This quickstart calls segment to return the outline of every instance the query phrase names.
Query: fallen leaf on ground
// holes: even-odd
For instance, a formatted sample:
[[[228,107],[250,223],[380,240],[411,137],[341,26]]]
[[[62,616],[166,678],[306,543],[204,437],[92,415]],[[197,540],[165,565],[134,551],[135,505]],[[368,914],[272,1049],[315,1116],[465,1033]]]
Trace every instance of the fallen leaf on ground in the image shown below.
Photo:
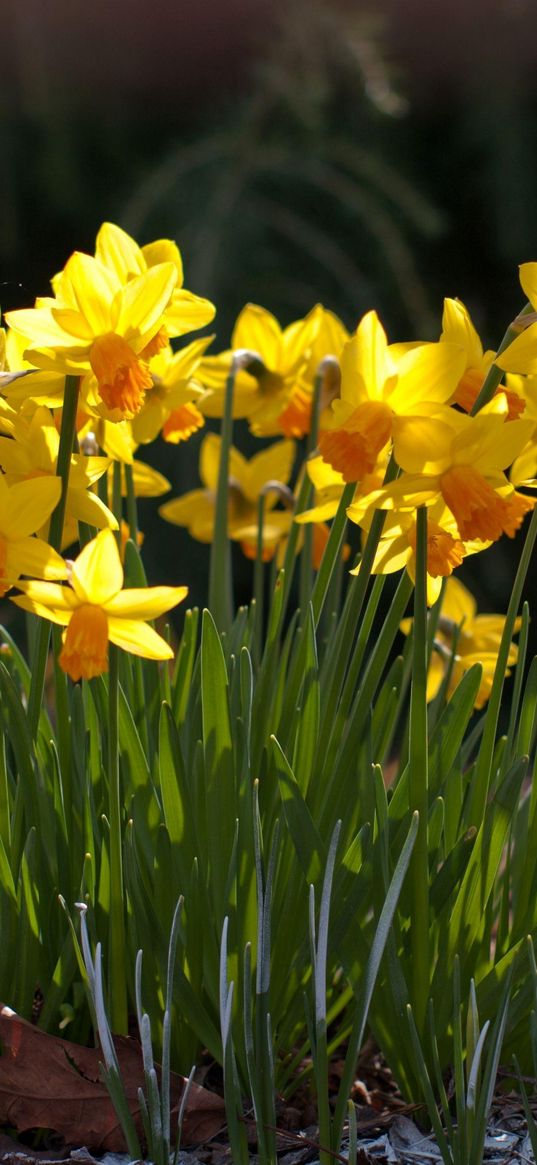
[[[0,1124],[12,1125],[20,1132],[35,1128],[51,1129],[60,1134],[68,1145],[83,1145],[93,1152],[122,1152],[126,1147],[120,1125],[99,1071],[102,1054],[101,1049],[86,1048],[46,1033],[21,1018],[8,1008],[0,1006],[0,1038],[4,1052],[0,1057]],[[183,1127],[183,1144],[199,1144],[215,1135],[225,1122],[223,1099],[193,1083],[189,1094]],[[138,1132],[142,1137],[142,1126],[138,1101],[138,1088],[144,1085],[141,1045],[129,1037],[115,1036],[114,1043],[127,1098]],[[183,1076],[171,1072],[172,1131],[186,1080]]]

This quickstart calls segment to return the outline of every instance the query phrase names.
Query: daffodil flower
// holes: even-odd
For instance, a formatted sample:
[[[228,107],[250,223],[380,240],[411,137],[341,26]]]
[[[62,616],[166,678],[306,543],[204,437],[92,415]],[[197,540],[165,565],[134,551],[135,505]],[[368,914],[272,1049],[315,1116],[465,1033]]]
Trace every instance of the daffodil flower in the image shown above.
[[[445,505],[440,501],[431,506],[428,513],[427,530],[427,602],[430,607],[437,599],[440,593],[443,579],[449,576],[462,562],[465,556],[483,550],[487,544],[480,542],[463,542],[460,538],[455,520]],[[417,531],[416,524],[416,511],[400,511],[393,513],[387,513],[372,568],[372,574],[384,574],[393,573],[405,568],[415,584]],[[368,531],[374,511],[370,507],[361,523],[363,529]],[[357,567],[351,574],[358,573]]]
[[[61,579],[66,577],[67,569],[64,560],[42,539],[31,536],[47,521],[60,498],[61,482],[59,478],[25,481],[9,485],[4,475],[0,475],[0,598],[12,586],[17,583],[21,575],[28,575],[43,579]]]
[[[446,582],[427,680],[427,701],[433,700],[448,670],[450,674],[447,694],[449,698],[466,672],[477,662],[482,666],[482,677],[474,705],[476,709],[482,708],[490,695],[506,618],[499,615],[478,615],[476,602],[470,591],[457,578],[451,577]],[[506,676],[510,674],[510,667],[516,663],[518,655],[517,644],[510,643]],[[406,635],[411,630],[413,619],[405,619],[401,624],[401,629]],[[515,632],[520,629],[521,619],[516,619]]]
[[[442,500],[454,517],[462,541],[478,540],[484,542],[496,541],[504,533],[513,536],[527,513],[534,507],[534,501],[516,492],[503,471],[520,452],[533,431],[533,422],[520,419],[505,423],[506,403],[497,397],[475,417],[452,413],[449,424],[436,418],[423,418],[400,435],[395,442],[395,458],[405,472],[397,481],[350,506],[347,512],[350,519],[360,524],[368,505],[383,509],[411,509]]]
[[[341,393],[321,415],[319,449],[323,459],[341,474],[346,482],[360,481],[366,474],[372,472],[379,456],[397,432],[405,431],[414,418],[430,416],[452,397],[464,367],[464,355],[459,346],[446,343],[389,346],[376,312],[372,311],[362,318],[355,334],[345,346],[341,356]]]
[[[115,535],[106,528],[87,544],[70,567],[69,585],[30,581],[17,584],[23,593],[11,600],[20,607],[65,628],[59,662],[62,669],[76,682],[82,678],[89,679],[108,671],[108,646],[109,642],[134,655],[153,660],[166,660],[173,657],[172,649],[146,621],[159,617],[183,600],[187,593],[187,587],[158,587],[123,589],[124,576]]]
[[[231,539],[256,547],[258,523],[258,498],[265,491],[265,512],[267,516],[263,529],[264,546],[270,558],[278,541],[288,530],[292,521],[292,513],[272,513],[281,496],[280,486],[286,486],[291,474],[295,456],[295,443],[285,439],[247,460],[237,449],[231,446],[229,462],[228,501],[228,531]],[[179,498],[170,500],[160,507],[159,512],[164,519],[177,525],[186,527],[194,538],[202,542],[211,543],[214,533],[216,494],[221,442],[216,434],[207,434],[202,443],[200,453],[200,476],[205,488],[190,491]],[[248,557],[255,556],[249,545],[246,551]]]
[[[15,413],[5,402],[0,409],[0,428],[11,436],[0,436],[0,464],[10,483],[38,478],[41,483],[49,477],[55,480],[59,443],[59,435],[51,412],[43,406],[36,407],[30,419],[21,413]],[[99,529],[108,526],[113,529],[117,529],[117,522],[113,514],[90,488],[107,470],[110,459],[101,457],[90,457],[72,454],[66,501],[66,517],[71,520],[85,522]]]
[[[202,411],[208,416],[222,416],[225,382],[230,370],[232,357],[235,352],[250,353],[252,358],[246,371],[240,370],[236,377],[234,415],[247,418],[252,432],[258,436],[273,436],[281,434],[288,437],[301,437],[310,430],[312,391],[306,377],[312,344],[319,325],[319,319],[316,307],[302,320],[296,321],[283,330],[272,314],[259,305],[248,304],[239,315],[233,332],[230,350],[215,357],[205,357],[200,364],[199,378],[209,392],[202,405]]]
[[[137,444],[150,442],[160,433],[165,441],[175,444],[187,439],[205,424],[205,419],[198,406],[199,402],[204,395],[204,391],[194,378],[205,350],[213,338],[209,336],[195,341],[174,353],[169,345],[151,360],[150,367],[153,384],[152,390],[146,394],[144,404],[132,423],[133,437]]]
[[[165,262],[151,267],[124,284],[116,273],[97,259],[75,251],[55,281],[56,298],[39,301],[37,307],[8,313],[5,320],[26,339],[25,358],[37,367],[80,376],[92,371],[96,377],[99,393],[106,406],[115,413],[113,419],[131,418],[141,409],[146,391],[153,386],[147,363],[149,346],[159,332],[177,281],[177,268],[173,263]]]

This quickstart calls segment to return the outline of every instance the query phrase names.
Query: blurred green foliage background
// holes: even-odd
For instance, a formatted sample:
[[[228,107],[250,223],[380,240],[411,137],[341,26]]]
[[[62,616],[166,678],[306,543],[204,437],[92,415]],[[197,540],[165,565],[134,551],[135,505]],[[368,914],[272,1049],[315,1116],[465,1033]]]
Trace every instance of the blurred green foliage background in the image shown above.
[[[444,295],[459,296],[468,306],[487,346],[495,346],[522,303],[516,264],[537,257],[536,41],[532,34],[532,0],[453,0],[449,6],[433,0],[286,0],[213,0],[209,7],[168,0],[97,0],[90,6],[67,0],[1,1],[4,54],[0,132],[2,168],[0,230],[0,298],[2,309],[30,305],[73,249],[91,250],[101,221],[115,220],[142,242],[162,235],[176,238],[184,255],[187,287],[215,301],[218,348],[226,347],[235,316],[247,300],[262,303],[285,324],[305,313],[318,299],[338,313],[350,329],[371,306],[378,310],[392,340],[438,337]],[[151,574],[188,582],[199,599],[207,553],[155,518],[156,505],[148,503],[141,513]],[[465,567],[485,605],[504,608],[518,552],[506,542]],[[194,483],[200,439],[148,455],[171,480],[176,494]]]

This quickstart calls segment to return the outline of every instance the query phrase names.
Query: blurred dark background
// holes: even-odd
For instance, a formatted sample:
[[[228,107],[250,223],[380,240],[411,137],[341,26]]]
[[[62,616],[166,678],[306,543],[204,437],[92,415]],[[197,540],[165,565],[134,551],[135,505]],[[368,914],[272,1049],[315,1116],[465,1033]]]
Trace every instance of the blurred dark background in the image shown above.
[[[305,313],[319,299],[353,328],[363,311],[376,306],[392,339],[437,338],[444,295],[459,296],[468,306],[487,346],[495,347],[522,303],[517,263],[537,257],[537,53],[533,0],[376,0],[212,0],[211,5],[169,0],[96,0],[90,5],[72,0],[0,0],[3,45],[0,114],[0,296],[2,309],[30,305],[74,249],[91,250],[101,221],[115,220],[143,243],[161,235],[176,238],[184,255],[186,286],[216,302],[218,347],[226,347],[235,317],[248,299],[265,305],[285,324]],[[158,519],[153,502],[141,507],[149,568],[154,580],[190,582],[195,600],[201,599],[207,552]],[[486,608],[505,609],[518,547],[506,540],[464,568]],[[184,446],[153,449],[146,455],[172,480],[175,493],[196,485],[199,438]]]

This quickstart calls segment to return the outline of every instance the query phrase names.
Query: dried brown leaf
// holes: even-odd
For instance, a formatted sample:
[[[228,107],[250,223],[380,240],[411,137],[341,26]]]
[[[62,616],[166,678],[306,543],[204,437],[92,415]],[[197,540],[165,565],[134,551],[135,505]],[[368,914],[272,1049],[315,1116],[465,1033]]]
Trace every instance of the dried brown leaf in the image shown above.
[[[3,1050],[0,1060],[0,1123],[13,1126],[20,1132],[33,1128],[51,1129],[60,1134],[68,1145],[84,1145],[91,1151],[124,1152],[126,1145],[114,1109],[100,1075],[101,1050],[83,1047],[43,1032],[5,1007],[0,1008],[0,1038]],[[183,1127],[183,1141],[188,1144],[199,1144],[215,1135],[224,1123],[224,1102],[220,1097],[193,1083],[190,1090]],[[137,1041],[116,1035],[114,1042],[127,1099],[140,1136],[142,1129],[137,1090],[144,1082],[141,1048]],[[172,1128],[186,1081],[183,1076],[171,1073]]]

